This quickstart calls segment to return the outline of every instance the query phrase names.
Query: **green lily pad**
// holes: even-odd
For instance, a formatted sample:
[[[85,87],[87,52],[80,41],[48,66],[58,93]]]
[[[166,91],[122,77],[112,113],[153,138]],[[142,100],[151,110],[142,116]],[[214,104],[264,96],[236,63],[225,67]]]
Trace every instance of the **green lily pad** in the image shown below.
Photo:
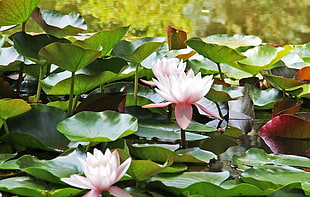
[[[134,72],[133,72],[126,74],[120,74],[109,71],[105,71],[97,75],[95,75],[76,74],[75,79],[74,94],[78,95],[86,92],[93,89],[101,84],[103,84],[111,82],[130,77],[130,76],[134,75]],[[53,74],[43,80],[43,88],[46,93],[52,95],[69,95],[70,93],[70,87],[71,79],[67,77],[69,77],[68,73],[56,73],[58,74]]]
[[[227,170],[223,172],[184,172],[183,174],[179,175],[163,175],[151,178],[151,181],[159,181],[165,185],[165,186],[177,188],[182,189],[187,187],[195,183],[200,182],[204,182],[213,183],[211,184],[219,185],[228,178],[230,174]]]
[[[33,156],[29,155],[25,155],[21,157],[17,160],[17,164],[19,165],[21,170],[37,178],[47,181],[55,183],[62,183],[59,178],[68,177],[72,174],[81,174],[84,172],[83,171],[78,160],[78,157],[83,157],[83,155],[80,155],[75,151],[66,156],[59,156],[51,160],[40,160],[37,158]]]
[[[44,47],[39,51],[39,55],[41,56],[51,63],[55,64],[64,69],[73,72],[75,72],[81,69],[89,64],[96,59],[101,55],[101,52],[96,50],[90,49],[85,49],[75,45],[66,43],[53,43]]]
[[[9,118],[22,114],[30,110],[31,108],[31,107],[28,103],[21,99],[0,99],[0,118],[6,120]]]
[[[197,147],[195,148],[185,149],[174,152],[174,151],[167,148],[168,144],[163,146],[159,144],[133,144],[131,148],[131,153],[138,157],[142,159],[149,159],[153,161],[159,162],[163,162],[167,160],[168,156],[169,157],[175,162],[199,163],[206,163],[210,162],[211,159],[216,159],[217,157],[214,153],[207,151],[201,149]],[[174,146],[176,145],[172,145],[170,146]]]
[[[0,154],[0,165],[1,165],[8,160],[16,156],[17,154],[16,153],[10,154],[2,154],[4,153]]]
[[[41,180],[35,179],[31,177],[25,176],[21,176],[23,177],[13,177],[5,179],[0,180],[0,190],[18,195],[24,196],[35,197],[33,196],[40,197],[47,197],[45,196],[56,197],[71,196],[82,195],[83,191],[78,189],[72,188],[59,188],[59,185],[50,184],[46,183]]]
[[[31,15],[33,11],[37,6],[40,1],[41,0],[22,0],[24,1],[16,0],[2,0],[0,4],[0,26],[7,26],[25,23]]]
[[[212,35],[207,37],[203,39],[205,42],[210,43],[228,46],[229,47],[235,49],[242,46],[257,46],[261,44],[262,42],[262,41],[259,37],[251,35],[230,34],[218,34],[216,35]]]
[[[72,12],[67,15],[55,10],[44,9],[36,8],[32,14],[32,18],[38,23],[45,32],[51,35],[58,37],[62,37],[70,35],[74,35],[82,31],[87,30],[87,26],[84,20],[80,15],[79,13],[73,12]]]
[[[245,52],[242,54],[248,57],[246,58],[238,61],[239,65],[239,66],[236,67],[241,70],[245,71],[254,75],[258,74],[261,70],[268,70],[273,68],[276,62],[277,63],[283,57],[289,53],[292,49],[292,47],[288,45],[283,46],[285,47],[281,47],[263,46],[259,46],[249,49]]]
[[[77,114],[63,121],[58,124],[57,129],[66,136],[69,140],[73,141],[96,142],[105,142],[114,141],[120,138],[127,136],[136,132],[138,127],[137,120],[136,118],[128,114],[121,114],[113,111],[93,112],[88,111],[84,111]]]
[[[235,50],[231,48],[224,45],[220,45],[212,43],[207,43],[202,40],[199,38],[192,38],[186,41],[187,45],[196,51],[201,55],[215,62],[216,63],[225,63],[229,64],[243,59],[246,58],[246,57]]]
[[[12,35],[12,39],[14,43],[14,46],[19,53],[25,57],[30,58],[35,61],[36,60],[38,60],[42,61],[43,59],[38,53],[41,48],[51,43],[56,42],[69,43],[71,42],[65,39],[61,39],[50,35],[45,34],[33,35],[28,34],[24,32],[18,32]]]
[[[148,179],[154,175],[158,173],[163,170],[172,165],[173,161],[168,159],[163,165],[155,163],[155,162],[148,160],[132,160],[130,167],[127,172],[128,174],[136,180],[138,181],[142,181]]]
[[[285,89],[295,88],[303,85],[304,83],[301,82],[297,80],[290,78],[283,77],[281,76],[269,75],[264,72],[262,74],[265,79],[272,85],[277,88],[281,90],[287,90]]]
[[[260,109],[270,109],[273,107],[274,103],[280,100],[283,96],[282,92],[277,89],[273,88],[269,88],[264,90],[262,90],[251,85],[247,85],[249,84],[245,85],[248,87],[249,91],[249,95],[253,101],[255,108]]]
[[[103,57],[107,55],[111,50],[124,36],[127,32],[129,28],[129,26],[125,26],[127,27],[121,27],[111,31],[105,31],[99,32],[84,40],[78,40],[73,43],[73,44],[86,48],[103,51],[102,52],[101,57]]]
[[[231,88],[226,87],[221,85],[216,85],[214,84],[206,96],[206,98],[215,102],[224,102],[237,99],[243,96],[243,93],[240,91],[237,90],[239,89],[235,87]]]
[[[135,63],[140,63],[146,58],[154,52],[165,42],[164,38],[157,37],[151,38],[152,37],[147,37],[141,39],[130,42],[125,40],[121,40],[113,49],[111,55],[114,56],[120,57]]]
[[[57,108],[40,104],[33,104],[30,111],[19,116],[8,119],[8,126],[11,133],[15,132],[16,133],[21,133],[31,135],[38,139],[43,145],[50,147],[66,147],[69,142],[68,141],[63,134],[59,133],[56,129],[56,125],[67,117],[67,114],[63,111]],[[24,139],[28,138],[26,135]],[[12,110],[17,108],[11,108]]]
[[[289,166],[301,167],[310,168],[310,159],[305,157],[292,155],[278,154],[267,154],[264,150],[256,148],[252,148],[247,151],[241,156],[234,156],[233,159],[233,164],[238,166],[238,168],[243,169],[247,169],[253,167],[253,166],[258,167],[262,167],[270,165],[284,166],[288,165]]]

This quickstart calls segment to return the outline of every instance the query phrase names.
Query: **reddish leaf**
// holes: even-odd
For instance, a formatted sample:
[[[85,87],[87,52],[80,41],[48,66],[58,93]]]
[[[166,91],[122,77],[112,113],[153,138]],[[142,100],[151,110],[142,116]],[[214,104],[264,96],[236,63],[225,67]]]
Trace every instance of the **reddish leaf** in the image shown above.
[[[298,71],[297,72],[294,77],[303,81],[305,81],[310,80],[310,66],[306,66],[308,67],[305,67],[301,69]]]
[[[0,78],[0,98],[16,98],[16,95],[13,89],[10,84],[1,77]]]
[[[302,102],[292,99],[288,99],[286,100],[282,100],[275,103],[272,110],[272,117],[277,116],[283,114],[294,114],[299,112],[301,107]]]
[[[277,136],[289,138],[297,138],[301,139],[306,138],[310,138],[310,120],[301,118],[296,115],[286,114],[281,114],[283,115],[276,116],[274,117],[270,120],[259,130],[259,134],[263,136],[267,135],[268,136]],[[310,113],[305,113],[303,114],[310,117]],[[297,115],[302,114],[301,112]]]
[[[184,61],[188,60],[189,58],[196,54],[196,52],[195,51],[191,51],[188,53],[184,54],[180,54],[175,57],[177,58]]]
[[[167,37],[169,50],[173,50],[176,49],[176,50],[180,49],[187,48],[187,44],[186,46],[185,42],[187,39],[187,35],[185,31],[176,29],[171,26],[168,26],[167,29]]]

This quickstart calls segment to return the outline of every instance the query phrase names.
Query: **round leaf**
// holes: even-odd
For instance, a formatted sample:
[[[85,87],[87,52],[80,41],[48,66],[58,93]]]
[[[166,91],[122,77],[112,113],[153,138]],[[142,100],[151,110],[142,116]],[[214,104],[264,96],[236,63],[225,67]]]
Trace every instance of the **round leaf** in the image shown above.
[[[221,45],[225,45],[231,48],[235,48],[233,49],[243,46],[256,46],[261,44],[262,42],[262,41],[259,37],[251,35],[247,35],[231,34],[216,34],[218,35],[213,35],[209,36],[204,39],[203,40],[208,43],[212,43]]]
[[[31,107],[28,103],[21,99],[1,99],[0,102],[0,118],[5,120],[12,117],[22,114],[30,110],[31,108]]]
[[[37,6],[40,1],[41,0],[22,0],[24,1],[18,0],[1,0],[0,3],[0,26],[8,26],[12,25],[21,24],[27,21],[33,11]]]
[[[113,111],[93,112],[85,111],[77,114],[63,121],[58,124],[57,128],[61,133],[65,134],[66,137],[72,141],[97,142],[103,142],[114,141],[118,139],[129,135],[137,131],[138,126],[136,118],[128,114],[121,114]]]
[[[46,46],[39,51],[39,55],[46,59],[47,60],[51,63],[53,63],[66,70],[73,72],[75,72],[81,69],[86,66],[97,58],[101,55],[101,52],[99,51],[94,50],[90,49],[85,49],[71,44],[63,43],[53,43]]]

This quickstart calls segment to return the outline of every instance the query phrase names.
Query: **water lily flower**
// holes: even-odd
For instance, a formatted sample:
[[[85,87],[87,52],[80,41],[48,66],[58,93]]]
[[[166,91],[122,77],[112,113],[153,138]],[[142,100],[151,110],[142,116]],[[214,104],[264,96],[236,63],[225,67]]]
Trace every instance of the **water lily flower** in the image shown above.
[[[70,178],[61,178],[62,181],[73,186],[84,189],[92,189],[83,196],[85,197],[96,197],[101,196],[102,191],[107,191],[114,196],[130,197],[131,195],[126,192],[120,188],[116,186],[111,186],[121,179],[128,169],[131,163],[131,158],[129,158],[120,165],[120,158],[118,153],[115,149],[111,154],[111,151],[107,148],[104,155],[99,149],[94,149],[94,153],[92,154],[88,152],[86,159],[79,158],[79,162],[81,163],[85,176],[83,176],[76,174],[70,175]]]
[[[143,108],[165,107],[175,102],[175,114],[176,120],[178,124],[183,130],[188,127],[192,118],[193,111],[192,104],[196,106],[206,113],[210,115],[219,119],[223,119],[210,112],[197,102],[200,100],[208,93],[213,83],[213,76],[208,76],[202,77],[200,72],[196,76],[193,71],[189,69],[188,73],[181,72],[177,74],[173,74],[169,76],[162,75],[158,75],[154,82],[157,87],[155,90],[160,96],[164,98],[167,102],[163,103],[151,104],[143,106]]]
[[[181,62],[178,58],[172,58],[168,59],[165,58],[152,62],[152,69],[153,73],[157,79],[160,76],[170,76],[171,74],[175,74],[179,73],[184,72],[186,67],[186,63],[185,62]],[[145,84],[152,85],[154,86],[155,84],[156,83],[152,82],[141,79],[141,81],[145,83]]]

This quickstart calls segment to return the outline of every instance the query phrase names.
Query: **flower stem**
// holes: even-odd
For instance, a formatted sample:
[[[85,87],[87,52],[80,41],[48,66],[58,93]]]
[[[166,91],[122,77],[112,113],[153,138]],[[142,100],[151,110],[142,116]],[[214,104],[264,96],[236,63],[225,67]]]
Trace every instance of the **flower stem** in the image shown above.
[[[186,137],[185,133],[186,134],[185,132],[187,131],[183,129],[181,129],[181,148],[184,149],[187,147]]]
[[[219,71],[221,80],[224,81],[225,78],[223,72],[222,74],[221,68],[219,63],[217,63],[218,71]]]
[[[23,62],[21,63],[20,64],[19,75],[17,84],[17,88],[16,91],[18,96],[20,96],[21,85],[23,80],[24,66],[25,66]]]
[[[73,114],[73,107],[74,97],[73,99],[74,95],[74,86],[75,76],[75,72],[72,72],[71,78],[70,93],[69,99],[68,110],[68,114],[71,115]]]
[[[44,64],[39,64],[40,66],[39,71],[39,75],[37,89],[35,100],[35,101],[37,104],[40,99],[41,91],[42,88],[41,81],[43,78],[43,70]]]
[[[137,105],[138,103],[138,96],[137,98],[138,91],[138,75],[139,63],[136,63],[135,77],[134,80],[134,105]]]
[[[9,134],[10,132],[8,126],[8,125],[5,119],[2,119],[5,131],[6,134]]]

